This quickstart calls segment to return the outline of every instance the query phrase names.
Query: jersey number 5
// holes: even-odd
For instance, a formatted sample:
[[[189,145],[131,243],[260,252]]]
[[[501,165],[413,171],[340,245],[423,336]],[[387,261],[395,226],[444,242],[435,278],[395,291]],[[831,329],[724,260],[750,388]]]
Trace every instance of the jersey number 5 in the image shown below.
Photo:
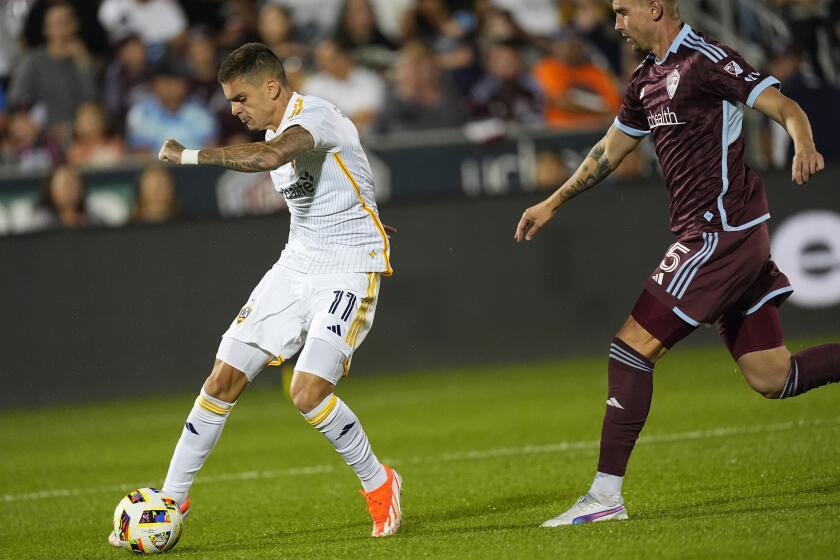
[[[675,243],[668,251],[660,264],[660,271],[668,273],[674,271],[680,264],[680,252],[684,255],[689,253],[690,249],[679,243]]]

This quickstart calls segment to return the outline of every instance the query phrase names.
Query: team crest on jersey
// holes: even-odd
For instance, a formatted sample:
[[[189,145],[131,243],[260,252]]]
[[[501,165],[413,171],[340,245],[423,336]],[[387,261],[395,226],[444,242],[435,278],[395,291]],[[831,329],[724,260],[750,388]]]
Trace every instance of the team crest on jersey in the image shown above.
[[[250,314],[252,310],[252,307],[250,303],[247,303],[241,310],[237,316],[236,323],[238,324],[244,321]]]
[[[666,83],[666,87],[669,98],[673,99],[678,87],[680,79],[680,74],[676,68],[667,76]]]
[[[740,76],[743,72],[743,68],[734,60],[728,63],[725,67],[725,71],[736,77]]]

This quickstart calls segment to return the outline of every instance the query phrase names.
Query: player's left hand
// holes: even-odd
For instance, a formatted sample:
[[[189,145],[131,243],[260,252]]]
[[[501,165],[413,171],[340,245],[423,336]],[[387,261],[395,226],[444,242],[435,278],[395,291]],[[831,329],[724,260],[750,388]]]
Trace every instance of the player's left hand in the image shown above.
[[[809,148],[797,151],[794,156],[792,166],[792,180],[799,185],[805,184],[817,173],[824,170],[825,165],[823,156],[817,151],[815,147],[809,147]]]
[[[173,139],[167,139],[161,147],[158,156],[159,160],[176,164],[181,164],[181,157],[185,147]]]

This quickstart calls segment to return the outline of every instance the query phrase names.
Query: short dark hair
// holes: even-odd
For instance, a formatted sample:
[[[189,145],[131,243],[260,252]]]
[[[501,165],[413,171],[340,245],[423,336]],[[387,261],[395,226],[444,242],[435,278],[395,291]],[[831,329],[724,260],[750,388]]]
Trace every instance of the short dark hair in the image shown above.
[[[270,48],[263,44],[254,42],[245,44],[236,49],[228,55],[222,63],[218,75],[218,82],[223,83],[228,83],[234,80],[258,73],[270,75],[284,84],[288,84],[283,64]]]

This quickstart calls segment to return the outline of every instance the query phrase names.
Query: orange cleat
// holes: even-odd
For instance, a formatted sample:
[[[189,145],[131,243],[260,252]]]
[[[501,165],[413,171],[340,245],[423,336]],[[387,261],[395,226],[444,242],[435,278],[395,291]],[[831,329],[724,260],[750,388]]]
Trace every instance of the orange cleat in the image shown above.
[[[386,465],[383,465],[387,473],[386,483],[368,493],[363,490],[359,490],[366,500],[369,513],[373,522],[372,537],[382,537],[394,535],[400,529],[402,514],[400,500],[402,489],[402,480],[399,474]]]

